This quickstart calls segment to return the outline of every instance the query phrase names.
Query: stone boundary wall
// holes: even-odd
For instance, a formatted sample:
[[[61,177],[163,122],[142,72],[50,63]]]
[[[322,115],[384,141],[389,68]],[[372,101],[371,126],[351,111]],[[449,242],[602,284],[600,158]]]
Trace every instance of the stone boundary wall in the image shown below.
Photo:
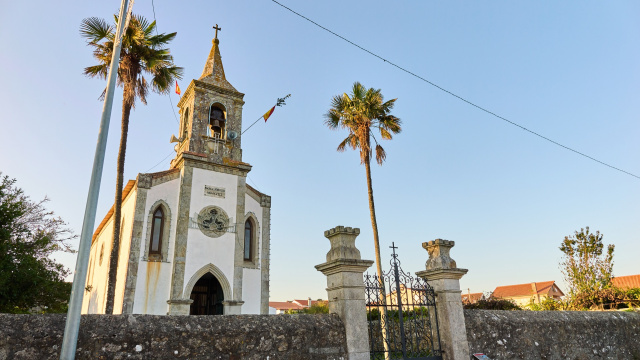
[[[618,312],[538,311],[503,311],[481,310],[464,310],[465,320],[470,353],[483,353],[493,360],[498,359],[543,359],[547,360],[564,359],[580,360],[585,359],[640,359],[640,313]]]
[[[337,315],[299,315],[164,316],[144,315],[82,315],[76,359],[169,359],[274,360],[278,359],[293,360],[346,360],[346,342],[344,326]],[[22,315],[0,314],[0,360],[11,359],[59,359],[66,315]]]

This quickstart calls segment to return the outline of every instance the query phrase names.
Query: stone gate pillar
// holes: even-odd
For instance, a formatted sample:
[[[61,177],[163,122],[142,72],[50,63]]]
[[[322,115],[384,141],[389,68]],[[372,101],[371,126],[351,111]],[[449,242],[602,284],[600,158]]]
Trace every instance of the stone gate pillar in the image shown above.
[[[344,324],[345,328],[349,360],[369,360],[369,346],[366,315],[365,292],[363,274],[374,262],[369,260],[362,260],[359,250],[355,246],[355,240],[361,230],[357,228],[338,226],[323,233],[331,241],[331,248],[326,257],[326,262],[314,267],[327,276],[327,289],[329,304],[329,312],[338,315]]]
[[[422,246],[428,251],[429,257],[426,263],[426,269],[415,274],[424,279],[433,287],[436,294],[436,305],[444,360],[469,360],[469,349],[466,332],[459,280],[469,270],[457,268],[456,263],[449,255],[450,249],[455,245],[454,241],[436,239],[436,240],[423,243]]]

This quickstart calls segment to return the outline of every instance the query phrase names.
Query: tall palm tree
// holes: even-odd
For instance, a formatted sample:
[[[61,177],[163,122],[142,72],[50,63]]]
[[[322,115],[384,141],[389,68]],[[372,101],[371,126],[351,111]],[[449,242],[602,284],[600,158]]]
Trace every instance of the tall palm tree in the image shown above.
[[[386,157],[386,153],[373,133],[378,131],[381,139],[388,140],[392,139],[392,134],[401,133],[401,120],[390,113],[397,98],[385,102],[380,89],[367,88],[358,82],[354,82],[351,95],[344,94],[333,97],[330,110],[325,114],[325,124],[332,129],[344,128],[348,130],[350,134],[339,144],[337,151],[344,152],[347,146],[360,151],[361,164],[365,164],[371,221],[373,230],[377,272],[381,282],[383,273],[381,265],[379,239],[375,210],[372,186],[370,164],[373,153],[371,138],[375,143],[375,160],[381,166]]]
[[[142,16],[132,15],[127,27],[123,34],[121,50],[117,73],[117,85],[123,87],[122,119],[121,126],[121,136],[117,161],[117,176],[114,206],[114,220],[113,243],[110,257],[106,308],[105,312],[109,314],[113,313],[113,307],[119,252],[124,165],[130,113],[137,99],[146,105],[149,88],[156,93],[167,94],[175,80],[182,78],[182,68],[174,65],[169,49],[164,47],[175,38],[176,33],[153,35],[156,27],[156,22],[150,22]],[[87,39],[88,45],[93,48],[93,56],[98,61],[98,65],[86,67],[83,73],[90,77],[97,77],[106,80],[112,59],[118,16],[115,20],[116,26],[109,25],[104,19],[93,17],[84,19],[81,24],[80,31],[81,36]],[[151,76],[150,85],[143,75],[145,72]]]

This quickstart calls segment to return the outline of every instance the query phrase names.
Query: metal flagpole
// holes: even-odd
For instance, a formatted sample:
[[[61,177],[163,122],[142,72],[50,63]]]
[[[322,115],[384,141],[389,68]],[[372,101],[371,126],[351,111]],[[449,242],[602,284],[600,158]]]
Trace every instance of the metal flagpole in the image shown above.
[[[118,19],[119,19],[116,31],[116,39],[110,67],[108,80],[97,142],[84,217],[79,246],[77,259],[69,305],[60,357],[61,360],[74,360],[75,356],[80,322],[83,297],[85,289],[86,278],[93,230],[94,229],[97,204],[99,193],[109,126],[118,65],[120,60],[121,40],[126,21],[124,21],[127,9],[132,10],[129,6],[129,0],[122,0]]]

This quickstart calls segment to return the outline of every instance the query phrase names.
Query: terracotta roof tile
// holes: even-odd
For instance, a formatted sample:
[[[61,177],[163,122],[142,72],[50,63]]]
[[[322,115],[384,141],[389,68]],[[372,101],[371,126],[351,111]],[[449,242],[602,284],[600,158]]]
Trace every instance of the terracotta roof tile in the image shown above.
[[[640,274],[638,275],[633,275],[621,276],[612,278],[612,282],[616,287],[624,289],[636,288],[640,288]]]
[[[468,294],[462,294],[461,297],[463,303],[475,303],[482,298],[483,294],[484,293],[474,293]]]
[[[301,310],[305,308],[303,307],[298,304],[291,302],[286,301],[284,302],[269,302],[269,307],[275,308],[277,310]]]
[[[501,286],[497,287],[492,294],[492,297],[497,298],[504,298],[522,296],[527,296],[534,295],[534,283],[538,294],[547,294],[551,291],[552,287],[555,283],[555,281],[547,281],[543,282],[539,282],[522,284],[515,285]],[[560,293],[564,294],[556,285],[556,287]]]

